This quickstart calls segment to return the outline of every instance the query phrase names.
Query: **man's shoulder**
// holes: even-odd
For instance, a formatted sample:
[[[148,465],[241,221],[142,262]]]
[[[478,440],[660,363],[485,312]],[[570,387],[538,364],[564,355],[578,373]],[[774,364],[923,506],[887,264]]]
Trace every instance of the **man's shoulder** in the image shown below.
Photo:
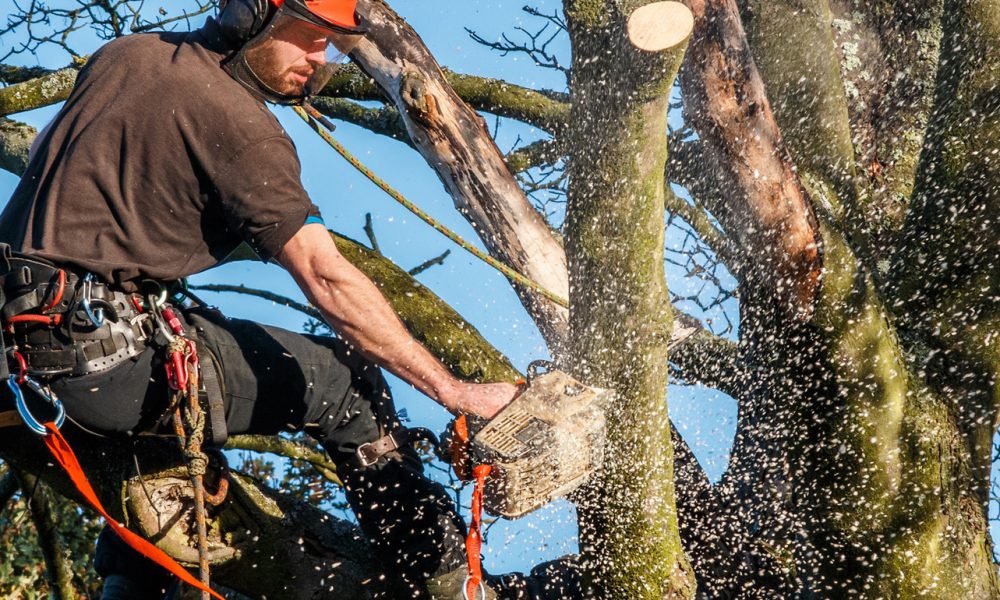
[[[101,60],[140,60],[146,56],[153,58],[169,58],[185,40],[186,34],[174,32],[160,32],[158,33],[139,33],[123,36],[112,40],[103,45],[93,56],[92,61]]]

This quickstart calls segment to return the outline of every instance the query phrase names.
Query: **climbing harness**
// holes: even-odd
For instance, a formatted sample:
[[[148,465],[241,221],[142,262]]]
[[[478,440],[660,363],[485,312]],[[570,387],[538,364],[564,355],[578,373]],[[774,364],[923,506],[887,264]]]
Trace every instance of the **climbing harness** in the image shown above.
[[[89,505],[102,515],[115,533],[132,548],[163,567],[179,579],[201,590],[202,599],[223,598],[209,587],[205,502],[218,506],[226,496],[228,481],[223,473],[217,494],[205,494],[203,478],[209,459],[202,449],[206,419],[199,406],[200,367],[195,342],[186,336],[179,318],[167,303],[165,293],[149,294],[147,311],[135,296],[111,290],[88,273],[81,278],[46,262],[12,254],[8,245],[0,243],[0,258],[6,270],[0,273],[0,374],[12,396],[15,410],[0,412],[0,428],[24,424],[41,439]],[[195,511],[198,528],[200,581],[163,552],[110,517],[90,485],[76,457],[60,430],[67,417],[62,403],[49,386],[40,382],[56,375],[76,375],[106,370],[143,350],[153,332],[146,329],[147,322],[155,322],[162,333],[169,335],[167,371],[175,431],[187,458],[195,490]],[[221,411],[221,394],[207,393],[213,414]],[[11,334],[13,344],[8,346],[6,334]],[[216,380],[214,367],[209,371]]]
[[[329,145],[335,150],[356,169],[391,197],[419,218],[479,259],[520,285],[533,290],[562,307],[569,308],[568,301],[554,293],[502,262],[483,252],[437,221],[405,197],[363,164],[351,153],[325,130],[332,131],[336,128],[314,107],[307,103],[294,107],[296,114],[301,118]]]

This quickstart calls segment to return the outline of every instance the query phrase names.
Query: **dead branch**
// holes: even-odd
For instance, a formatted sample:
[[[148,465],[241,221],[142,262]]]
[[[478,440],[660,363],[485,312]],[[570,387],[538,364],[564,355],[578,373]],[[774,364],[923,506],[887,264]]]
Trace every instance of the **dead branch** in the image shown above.
[[[564,252],[543,219],[531,205],[504,164],[503,157],[477,114],[466,105],[451,87],[448,80],[417,34],[381,0],[366,0],[358,4],[359,11],[369,25],[369,35],[352,55],[366,72],[372,75],[403,115],[410,135],[420,151],[435,169],[463,215],[472,222],[492,254],[561,298],[568,296],[568,279]],[[552,348],[559,349],[565,337],[569,312],[536,293],[526,290],[519,290],[523,302]]]
[[[688,0],[696,23],[681,81],[684,93],[686,117],[698,132],[711,168],[717,173],[726,202],[715,215],[743,252],[753,253],[758,259],[756,271],[740,273],[751,289],[761,291],[763,304],[775,304],[786,317],[801,321],[811,317],[818,291],[821,265],[819,232],[811,204],[802,187],[776,124],[759,74],[752,60],[735,2],[731,0]]]

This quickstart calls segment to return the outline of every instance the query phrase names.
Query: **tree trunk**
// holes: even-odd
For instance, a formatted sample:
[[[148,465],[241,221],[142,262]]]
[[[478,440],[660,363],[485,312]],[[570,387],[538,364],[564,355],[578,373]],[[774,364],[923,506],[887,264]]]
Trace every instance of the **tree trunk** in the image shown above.
[[[608,417],[607,465],[579,503],[580,546],[588,576],[602,598],[688,598],[694,596],[694,578],[681,547],[673,485],[673,456],[665,397],[667,382],[667,350],[672,320],[663,267],[664,217],[664,168],[666,157],[666,118],[670,91],[686,45],[655,53],[642,51],[630,45],[626,22],[633,10],[650,2],[565,2],[573,49],[574,77],[566,235],[571,277],[570,355],[574,371],[586,382],[615,389],[619,396]]]

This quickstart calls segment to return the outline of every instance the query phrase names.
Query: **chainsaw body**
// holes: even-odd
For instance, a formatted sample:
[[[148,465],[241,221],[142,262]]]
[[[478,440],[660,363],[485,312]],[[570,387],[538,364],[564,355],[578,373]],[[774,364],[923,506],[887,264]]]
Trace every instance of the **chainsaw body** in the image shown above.
[[[559,497],[569,494],[585,482],[602,465],[605,440],[605,412],[612,396],[609,391],[586,386],[564,372],[554,370],[535,376],[529,368],[529,385],[520,395],[473,435],[471,447],[474,462],[491,464],[494,470],[485,483],[484,508],[493,515],[517,518]]]

